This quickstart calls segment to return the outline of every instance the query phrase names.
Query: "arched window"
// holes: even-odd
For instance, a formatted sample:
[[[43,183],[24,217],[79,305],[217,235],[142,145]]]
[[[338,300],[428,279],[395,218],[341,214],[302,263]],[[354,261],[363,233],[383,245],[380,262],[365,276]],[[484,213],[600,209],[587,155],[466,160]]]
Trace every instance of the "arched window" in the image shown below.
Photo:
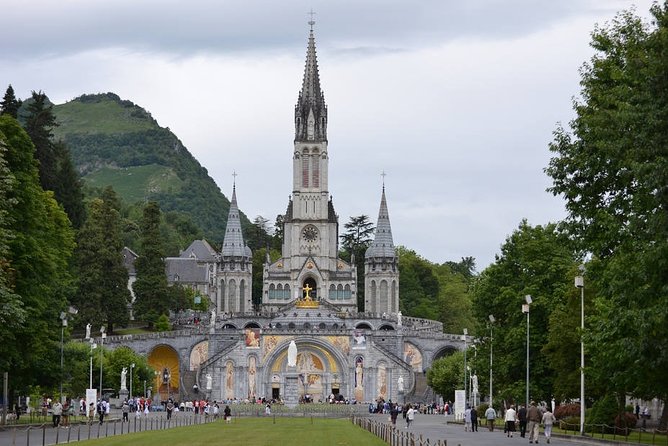
[[[307,188],[309,187],[309,181],[310,159],[310,155],[309,155],[307,150],[305,150],[303,155],[302,158],[302,187]]]
[[[380,284],[380,290],[379,307],[378,312],[385,312],[389,311],[388,298],[388,284],[386,280],[382,280]]]
[[[312,167],[312,187],[316,188],[320,186],[320,171],[319,167],[320,159],[316,149],[311,157],[312,163],[311,169]]]

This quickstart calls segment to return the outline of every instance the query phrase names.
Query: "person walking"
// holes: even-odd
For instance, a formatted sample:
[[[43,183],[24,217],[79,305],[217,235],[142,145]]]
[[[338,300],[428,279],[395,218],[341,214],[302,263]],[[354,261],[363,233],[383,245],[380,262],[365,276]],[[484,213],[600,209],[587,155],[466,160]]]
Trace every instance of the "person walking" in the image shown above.
[[[539,427],[542,417],[540,410],[536,407],[536,403],[532,400],[530,406],[527,412],[528,429],[529,437],[529,443],[538,443]]]
[[[548,407],[546,411],[542,417],[542,423],[544,427],[544,432],[548,445],[550,442],[551,434],[553,425],[556,420],[555,416],[554,416],[549,407]]]
[[[520,431],[520,437],[525,438],[526,431],[527,425],[527,411],[526,407],[522,404],[518,412],[519,427]]]
[[[487,425],[490,432],[494,432],[494,425],[496,416],[496,412],[494,408],[490,406],[486,409],[485,413],[485,417],[487,421]]]
[[[475,407],[472,407],[470,412],[471,418],[471,426],[472,432],[477,432],[478,430],[478,416],[477,411]]]
[[[517,415],[513,405],[511,405],[507,410],[505,416],[505,429],[508,437],[512,438],[515,431],[516,431],[516,427]]]
[[[52,409],[52,417],[53,427],[55,428],[59,426],[63,409],[62,405],[59,401],[55,401],[57,402],[53,404]]]
[[[122,412],[122,422],[129,422],[129,418],[130,406],[127,400],[124,400],[124,401],[121,408]]]
[[[416,410],[411,406],[413,405],[409,405],[406,414],[406,428],[408,429],[413,421],[414,421],[415,415]]]

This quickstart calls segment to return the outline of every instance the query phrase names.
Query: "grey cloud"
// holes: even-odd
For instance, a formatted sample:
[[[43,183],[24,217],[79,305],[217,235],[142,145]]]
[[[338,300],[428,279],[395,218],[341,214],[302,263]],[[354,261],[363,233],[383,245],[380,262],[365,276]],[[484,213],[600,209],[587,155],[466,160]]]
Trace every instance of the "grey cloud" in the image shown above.
[[[220,2],[207,0],[185,1],[85,1],[53,2],[49,0],[31,0],[16,3],[3,11],[3,26],[0,30],[0,54],[2,58],[18,60],[46,56],[63,56],[80,52],[108,48],[124,48],[133,51],[151,51],[182,56],[201,53],[222,53],[291,48],[303,46],[308,27],[306,13],[312,6],[316,11],[318,44],[345,54],[355,53],[365,55],[419,46],[438,45],[453,39],[502,39],[534,32],[583,11],[581,0],[550,1],[520,0],[459,1],[427,0],[416,2],[401,0],[382,0],[328,2],[323,0],[282,2],[265,0]]]

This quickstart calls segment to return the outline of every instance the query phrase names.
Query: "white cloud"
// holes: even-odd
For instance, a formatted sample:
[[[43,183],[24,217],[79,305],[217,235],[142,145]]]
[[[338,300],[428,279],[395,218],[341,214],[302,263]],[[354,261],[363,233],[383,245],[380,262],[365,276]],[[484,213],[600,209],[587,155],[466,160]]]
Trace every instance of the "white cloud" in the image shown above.
[[[609,20],[617,10],[630,7],[632,1],[536,1],[530,0],[461,2],[419,1],[269,2],[90,1],[76,0],[57,2],[30,0],[5,8],[0,38],[0,86],[12,83],[19,97],[28,97],[31,90],[43,90],[58,104],[82,94],[112,91],[148,109],[162,126],[169,126],[229,196],[232,171],[236,169],[239,205],[251,218],[262,215],[272,220],[285,210],[291,189],[293,110],[302,77],[307,34],[306,13],[312,6],[317,12],[316,37],[322,85],[329,108],[330,190],[342,225],[353,215],[366,214],[376,220],[380,198],[381,172],[385,169],[388,201],[395,243],[403,245],[436,262],[475,256],[480,270],[491,263],[504,240],[525,217],[532,224],[544,224],[564,217],[563,203],[546,192],[550,180],[542,173],[549,160],[548,144],[557,122],[572,118],[571,100],[579,91],[578,67],[592,55],[588,40],[595,23]],[[650,1],[643,0],[637,12],[646,16]]]

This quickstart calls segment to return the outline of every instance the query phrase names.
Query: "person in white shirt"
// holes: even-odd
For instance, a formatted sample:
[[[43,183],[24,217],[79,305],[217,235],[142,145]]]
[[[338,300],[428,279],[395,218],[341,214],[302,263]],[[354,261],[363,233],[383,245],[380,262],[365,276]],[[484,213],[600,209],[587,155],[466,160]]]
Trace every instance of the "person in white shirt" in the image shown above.
[[[517,420],[517,415],[513,405],[506,411],[505,418],[505,429],[508,437],[512,438],[514,433],[516,429],[515,424]]]
[[[406,426],[407,430],[409,428],[411,423],[414,421],[416,411],[410,404],[406,414],[406,422],[407,422]]]
[[[542,417],[542,423],[544,427],[544,432],[546,439],[547,443],[550,443],[550,439],[551,435],[552,427],[556,419],[552,412],[551,412],[549,407],[548,407]]]

